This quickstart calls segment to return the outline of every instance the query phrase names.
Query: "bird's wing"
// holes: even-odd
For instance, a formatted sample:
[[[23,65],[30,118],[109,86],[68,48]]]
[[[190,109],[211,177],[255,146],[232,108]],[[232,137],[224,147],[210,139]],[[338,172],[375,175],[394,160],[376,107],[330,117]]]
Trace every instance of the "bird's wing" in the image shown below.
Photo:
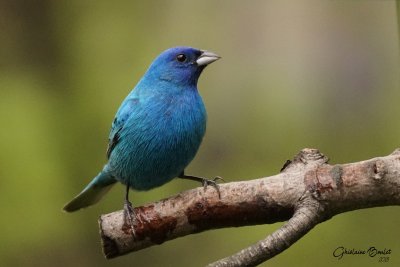
[[[118,111],[114,119],[109,136],[109,141],[107,151],[107,158],[109,158],[113,150],[118,143],[120,135],[121,130],[123,129],[126,122],[135,109],[135,107],[139,101],[137,98],[129,98],[124,101]]]

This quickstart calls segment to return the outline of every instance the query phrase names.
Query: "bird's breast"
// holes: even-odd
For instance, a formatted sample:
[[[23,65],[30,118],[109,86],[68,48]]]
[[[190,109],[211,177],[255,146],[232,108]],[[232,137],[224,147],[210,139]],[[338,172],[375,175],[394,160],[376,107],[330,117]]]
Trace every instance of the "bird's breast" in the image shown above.
[[[194,157],[199,147],[206,130],[206,112],[202,101],[199,95],[189,96],[185,97],[175,98],[157,98],[150,102],[140,103],[140,108],[135,111],[127,122],[120,136],[120,142],[116,147],[110,162],[118,175],[117,179],[124,183],[129,183],[134,188],[140,190],[146,190],[161,185],[178,176]]]

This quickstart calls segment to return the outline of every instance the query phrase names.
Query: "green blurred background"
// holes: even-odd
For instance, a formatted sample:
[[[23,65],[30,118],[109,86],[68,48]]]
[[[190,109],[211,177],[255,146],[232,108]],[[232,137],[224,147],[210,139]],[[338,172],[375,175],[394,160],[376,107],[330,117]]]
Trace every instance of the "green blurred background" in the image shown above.
[[[331,158],[331,163],[347,163],[390,154],[399,144],[400,129],[399,55],[395,1],[332,0],[328,1],[177,1],[4,1],[0,1],[0,131],[0,171],[1,235],[0,266],[201,266],[231,254],[263,238],[282,224],[216,230],[189,236],[111,260],[105,260],[101,252],[97,223],[98,215],[122,208],[124,188],[118,184],[97,206],[72,214],[61,213],[62,206],[82,189],[100,169],[105,162],[105,152],[110,125],[119,104],[143,74],[155,56],[167,48],[178,45],[188,45],[216,52],[224,58],[208,68],[199,80],[199,87],[208,111],[209,119],[206,137],[197,156],[188,169],[188,173],[210,177],[219,175],[230,181],[251,179],[276,174],[286,159],[291,158],[303,147],[316,147]],[[331,254],[337,246],[366,250],[370,246],[391,249],[390,261],[384,266],[400,266],[400,207],[383,207],[341,214],[318,226],[288,250],[269,261],[268,266],[377,266],[378,259],[365,256],[346,256],[340,261]],[[174,181],[155,190],[130,194],[135,206],[154,201],[199,185],[188,181]]]

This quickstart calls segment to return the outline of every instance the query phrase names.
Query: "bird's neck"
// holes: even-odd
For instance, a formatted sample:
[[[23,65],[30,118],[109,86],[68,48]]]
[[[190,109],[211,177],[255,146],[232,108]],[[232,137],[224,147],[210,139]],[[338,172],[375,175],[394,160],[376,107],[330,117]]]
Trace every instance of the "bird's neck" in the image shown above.
[[[154,94],[162,95],[165,94],[170,95],[177,94],[175,95],[186,94],[197,94],[197,80],[195,84],[191,82],[183,83],[178,83],[168,79],[163,78],[159,78],[155,79],[146,75],[146,76],[141,79],[137,85],[135,90],[142,91],[137,93]]]

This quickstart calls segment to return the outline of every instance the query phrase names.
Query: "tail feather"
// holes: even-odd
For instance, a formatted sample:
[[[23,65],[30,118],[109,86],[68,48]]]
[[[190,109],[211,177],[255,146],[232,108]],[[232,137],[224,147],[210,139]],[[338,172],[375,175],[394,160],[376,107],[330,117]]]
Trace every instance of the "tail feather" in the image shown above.
[[[116,182],[114,178],[108,174],[106,172],[102,171],[86,186],[84,190],[68,203],[64,206],[63,210],[67,212],[73,212],[83,208],[87,207],[96,203],[107,193]]]

